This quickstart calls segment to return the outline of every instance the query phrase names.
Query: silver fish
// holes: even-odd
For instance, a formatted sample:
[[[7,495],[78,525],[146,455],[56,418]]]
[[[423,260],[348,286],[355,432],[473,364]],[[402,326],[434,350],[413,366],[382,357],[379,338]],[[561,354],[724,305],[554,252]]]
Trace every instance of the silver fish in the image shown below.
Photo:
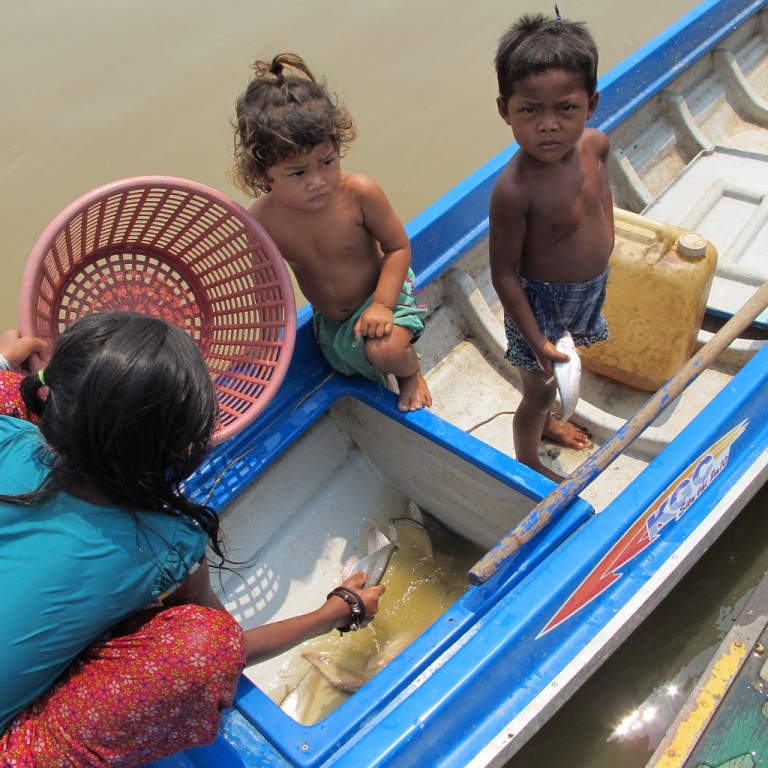
[[[361,558],[352,555],[346,562],[343,568],[343,578],[345,579],[359,571],[363,571],[366,575],[366,587],[371,587],[379,584],[397,547],[395,530],[390,526],[390,536],[393,540],[389,538],[381,531],[373,520],[369,519],[368,524],[367,550],[368,554]]]
[[[561,403],[561,412],[558,420],[562,423],[566,422],[575,411],[579,399],[580,389],[581,367],[581,360],[570,333],[566,332],[557,342],[555,346],[558,351],[569,355],[569,360],[564,362],[553,362],[553,371]]]
[[[348,697],[330,684],[320,669],[315,666],[311,666],[298,683],[283,699],[280,706],[283,711],[299,723],[306,724],[312,724],[320,721],[336,709]]]
[[[321,673],[332,687],[344,693],[353,693],[360,689],[375,673],[378,669],[371,664],[367,663],[361,667],[357,667],[347,659],[334,652],[324,652],[305,652],[301,654],[302,658],[309,662]]]
[[[341,656],[337,651],[304,652],[300,656],[318,670],[334,689],[349,694],[356,692],[369,680],[418,637],[425,627],[411,627],[403,629],[402,634],[389,641],[381,650],[368,657],[362,664],[356,664],[353,658]]]
[[[408,512],[409,517],[391,519],[388,538],[373,525],[369,524],[369,546],[383,548],[396,541],[397,549],[386,575],[387,591],[374,621],[366,630],[341,636],[335,633],[309,641],[298,648],[290,664],[284,668],[287,676],[294,670],[302,675],[297,684],[283,699],[280,707],[297,721],[306,725],[314,724],[346,700],[407,647],[467,589],[466,571],[471,563],[434,550],[429,532],[422,523],[423,515],[416,505],[410,504]],[[347,562],[349,566],[361,562],[355,559]]]

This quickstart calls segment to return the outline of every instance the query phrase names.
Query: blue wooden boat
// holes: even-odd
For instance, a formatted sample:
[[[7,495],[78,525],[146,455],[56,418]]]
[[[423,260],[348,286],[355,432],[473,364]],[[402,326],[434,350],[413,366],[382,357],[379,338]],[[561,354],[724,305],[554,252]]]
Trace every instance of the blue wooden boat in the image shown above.
[[[189,482],[189,489],[219,509],[232,556],[250,563],[239,577],[222,574],[221,595],[242,623],[262,623],[314,607],[338,579],[344,558],[354,552],[367,518],[381,516],[381,498],[404,512],[411,501],[487,554],[461,597],[347,701],[312,726],[293,720],[266,694],[282,660],[247,670],[215,743],[158,761],[156,768],[374,766],[502,766],[653,609],[742,509],[768,475],[768,360],[760,317],[693,372],[653,395],[587,370],[575,419],[590,429],[595,445],[592,456],[542,445],[552,466],[573,474],[559,487],[514,460],[509,417],[520,391],[504,357],[501,311],[490,284],[487,265],[487,204],[496,175],[517,147],[512,145],[408,224],[417,275],[431,309],[427,334],[418,348],[435,403],[431,410],[401,415],[394,395],[365,380],[333,375],[314,347],[308,307],[300,312],[294,357],[281,391],[256,423],[222,444]],[[743,296],[768,279],[768,268],[749,253],[768,232],[762,225],[762,198],[741,169],[746,162],[759,168],[768,156],[768,92],[765,0],[707,0],[600,80],[600,106],[592,124],[610,134],[618,238],[645,239],[653,247],[691,228],[703,233],[720,254],[707,321],[697,336],[702,355],[723,335],[712,335],[719,318],[745,315]],[[726,159],[708,182],[695,175],[714,157]],[[698,205],[688,183],[710,202]],[[740,163],[732,179],[730,159]]]

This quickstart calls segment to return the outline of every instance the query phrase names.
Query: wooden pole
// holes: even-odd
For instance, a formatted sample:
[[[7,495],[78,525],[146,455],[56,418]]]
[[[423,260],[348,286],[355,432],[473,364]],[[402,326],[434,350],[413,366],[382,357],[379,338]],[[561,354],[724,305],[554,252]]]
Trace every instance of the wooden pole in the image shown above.
[[[492,575],[523,545],[529,541],[568,506],[589,483],[630,445],[633,440],[653,422],[664,409],[718,357],[760,314],[768,305],[768,281],[766,281],[728,322],[664,385],[619,429],[546,497],[513,529],[500,540],[468,573],[469,582],[476,585],[483,583]]]

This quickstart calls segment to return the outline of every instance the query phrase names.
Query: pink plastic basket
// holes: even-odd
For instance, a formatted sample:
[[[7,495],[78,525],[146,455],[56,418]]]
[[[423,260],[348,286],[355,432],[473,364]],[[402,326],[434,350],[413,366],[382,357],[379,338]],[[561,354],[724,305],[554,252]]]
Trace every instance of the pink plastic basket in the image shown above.
[[[217,443],[227,439],[253,420],[269,402],[284,378],[293,351],[296,329],[295,299],[289,273],[273,241],[261,226],[236,202],[201,184],[178,178],[154,176],[123,179],[88,192],[61,212],[44,231],[30,255],[22,280],[20,299],[20,331],[54,342],[62,331],[83,314],[120,310],[139,312],[168,320],[187,330],[200,347],[216,388],[220,410]]]

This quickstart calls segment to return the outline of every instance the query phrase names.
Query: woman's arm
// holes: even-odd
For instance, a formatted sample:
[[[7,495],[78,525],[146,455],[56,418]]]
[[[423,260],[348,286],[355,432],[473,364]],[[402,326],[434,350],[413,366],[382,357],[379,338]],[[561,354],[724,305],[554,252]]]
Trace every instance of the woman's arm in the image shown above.
[[[327,599],[320,608],[305,614],[245,630],[246,663],[250,665],[271,658],[309,639],[326,633],[337,627],[347,627],[352,621],[350,606],[340,597],[334,595]],[[190,603],[221,610],[226,610],[211,587],[208,564],[203,560],[200,565],[188,578],[184,584],[164,601],[168,605],[174,605]],[[378,602],[385,589],[383,585],[364,589],[365,575],[359,572],[343,582],[341,586],[353,590],[362,598],[365,608],[364,625],[370,622],[378,609]]]

